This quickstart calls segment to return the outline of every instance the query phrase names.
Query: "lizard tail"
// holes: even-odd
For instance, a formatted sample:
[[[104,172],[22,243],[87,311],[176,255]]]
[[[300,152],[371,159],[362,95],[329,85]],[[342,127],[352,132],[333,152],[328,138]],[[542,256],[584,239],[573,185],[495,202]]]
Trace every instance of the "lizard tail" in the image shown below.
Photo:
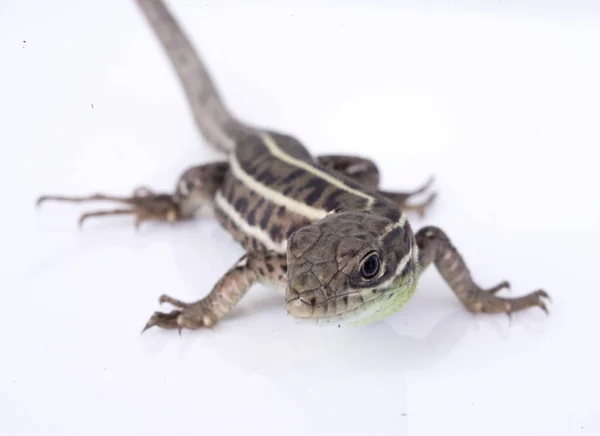
[[[161,0],[137,0],[138,4],[170,60],[179,78],[191,108],[193,117],[205,140],[217,150],[228,154],[234,150],[238,139],[245,132],[255,130],[236,120],[225,105],[201,60],[177,21],[169,10]]]

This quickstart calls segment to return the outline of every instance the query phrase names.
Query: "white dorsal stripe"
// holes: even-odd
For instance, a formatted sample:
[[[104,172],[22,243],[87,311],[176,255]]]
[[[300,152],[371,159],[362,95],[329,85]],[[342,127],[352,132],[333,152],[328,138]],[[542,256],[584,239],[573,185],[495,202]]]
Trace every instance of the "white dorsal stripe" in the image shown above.
[[[295,158],[287,154],[279,147],[274,139],[267,133],[261,133],[262,138],[265,145],[274,156],[291,165],[302,169],[326,181],[336,187],[350,193],[368,200],[368,206],[372,205],[374,201],[373,197],[359,190],[351,188],[333,176],[314,167],[306,162]]]
[[[419,250],[418,246],[415,241],[415,243],[413,245],[413,261],[416,267],[417,266],[418,268],[419,264]]]
[[[265,185],[257,181],[245,172],[241,167],[235,155],[233,153],[230,158],[230,168],[234,176],[264,199],[279,206],[284,206],[288,211],[296,213],[305,217],[313,221],[319,220],[325,217],[328,213],[324,210],[312,207],[288,197],[277,191],[272,189]]]
[[[413,246],[411,246],[408,252],[403,257],[398,264],[397,267],[394,277],[395,278],[401,274],[402,274],[406,267],[409,261],[413,255]]]
[[[413,255],[413,248],[411,247],[408,252],[404,255],[398,264],[396,269],[393,275],[388,278],[387,280],[372,288],[369,288],[369,290],[377,288],[382,289],[386,289],[390,287],[398,278],[402,274],[406,268],[408,263]]]
[[[400,219],[399,217],[398,224],[401,228],[402,227],[406,224],[407,218],[406,214],[403,212],[401,212]]]
[[[270,235],[259,227],[249,225],[247,221],[237,212],[233,206],[229,204],[220,191],[218,191],[215,197],[215,202],[217,206],[226,216],[230,218],[237,227],[245,234],[256,239],[264,245],[268,249],[282,254],[286,254],[287,240],[283,239],[281,243],[276,243],[271,239]]]
[[[389,232],[397,228],[404,227],[408,218],[406,216],[402,211],[400,217],[397,222],[394,223],[394,222],[386,226],[383,233],[380,238],[381,239],[385,237]]]

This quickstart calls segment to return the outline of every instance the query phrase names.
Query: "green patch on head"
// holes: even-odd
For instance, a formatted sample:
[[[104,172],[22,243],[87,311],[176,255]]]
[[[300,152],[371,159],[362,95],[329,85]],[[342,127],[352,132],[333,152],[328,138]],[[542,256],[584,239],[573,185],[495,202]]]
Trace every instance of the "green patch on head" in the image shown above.
[[[347,323],[352,326],[360,326],[379,321],[400,310],[411,299],[415,292],[417,287],[417,280],[413,275],[409,275],[399,286],[387,291],[379,298],[368,303],[370,307],[366,309],[364,314],[355,320]]]

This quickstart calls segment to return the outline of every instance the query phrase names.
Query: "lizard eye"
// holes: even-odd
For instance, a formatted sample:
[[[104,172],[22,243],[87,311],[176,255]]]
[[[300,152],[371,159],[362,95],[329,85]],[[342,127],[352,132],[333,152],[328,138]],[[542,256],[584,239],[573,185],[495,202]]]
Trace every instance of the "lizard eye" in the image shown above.
[[[377,275],[379,271],[380,267],[380,261],[378,253],[372,253],[367,255],[363,261],[360,271],[363,278],[370,279]]]

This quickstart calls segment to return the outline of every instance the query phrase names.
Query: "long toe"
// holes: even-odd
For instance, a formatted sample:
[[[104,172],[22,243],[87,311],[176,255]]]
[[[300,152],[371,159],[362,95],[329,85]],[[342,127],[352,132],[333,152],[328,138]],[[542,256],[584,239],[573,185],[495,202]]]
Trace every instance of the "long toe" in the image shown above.
[[[155,312],[150,318],[143,329],[142,333],[150,328],[155,326],[166,329],[179,329],[180,327],[178,321],[179,316],[181,315],[181,311],[175,310],[169,313]]]

